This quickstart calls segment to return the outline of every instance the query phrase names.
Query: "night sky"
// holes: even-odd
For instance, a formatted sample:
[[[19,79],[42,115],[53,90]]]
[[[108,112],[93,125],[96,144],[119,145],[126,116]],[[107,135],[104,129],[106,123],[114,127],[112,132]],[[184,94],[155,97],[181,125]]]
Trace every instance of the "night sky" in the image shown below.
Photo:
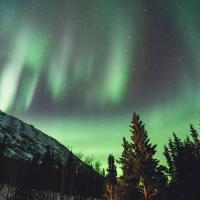
[[[29,0],[0,0],[0,109],[18,117],[47,133],[76,152],[80,151],[86,155],[94,155],[95,159],[105,163],[109,153],[119,156],[121,151],[122,136],[130,137],[129,126],[132,112],[136,111],[140,114],[150,135],[152,142],[158,144],[158,157],[162,159],[162,148],[174,131],[182,137],[189,132],[189,123],[197,125],[200,120],[200,94],[199,90],[200,82],[200,0],[177,0],[171,1],[161,0]]]

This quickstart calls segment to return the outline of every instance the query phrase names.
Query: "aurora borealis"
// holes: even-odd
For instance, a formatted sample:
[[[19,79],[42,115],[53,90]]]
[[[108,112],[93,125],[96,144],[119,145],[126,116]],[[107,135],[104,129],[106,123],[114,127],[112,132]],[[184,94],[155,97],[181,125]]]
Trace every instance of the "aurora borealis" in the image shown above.
[[[135,111],[139,113],[145,123],[153,142],[158,144],[158,155],[162,156],[162,148],[174,130],[180,136],[184,136],[189,128],[189,123],[198,124],[200,108],[199,104],[200,98],[199,88],[200,84],[200,28],[199,24],[200,14],[200,3],[196,0],[178,0],[172,1],[160,0],[60,0],[0,0],[0,109],[17,116],[52,136],[76,152],[82,151],[86,155],[94,155],[95,159],[100,160],[103,164],[110,152],[117,156],[121,153],[122,136],[129,136],[129,124],[132,112]]]

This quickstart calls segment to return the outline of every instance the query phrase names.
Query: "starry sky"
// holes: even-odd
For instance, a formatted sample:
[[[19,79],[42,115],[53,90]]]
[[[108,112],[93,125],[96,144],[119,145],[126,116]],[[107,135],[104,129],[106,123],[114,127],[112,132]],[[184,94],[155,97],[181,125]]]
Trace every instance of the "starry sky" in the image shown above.
[[[200,17],[200,2],[196,0],[177,0],[171,1],[161,0],[36,0],[0,0],[0,109],[18,117],[42,130],[52,136],[75,152],[81,152],[85,155],[92,155],[104,165],[109,153],[113,153],[116,157],[120,155],[123,136],[129,137],[129,126],[131,118],[131,113],[135,111],[139,113],[145,123],[152,142],[158,145],[158,157],[163,161],[162,148],[174,130],[182,138],[188,133],[190,123],[197,125],[199,121],[200,99],[199,87],[200,83],[200,27],[199,23]]]

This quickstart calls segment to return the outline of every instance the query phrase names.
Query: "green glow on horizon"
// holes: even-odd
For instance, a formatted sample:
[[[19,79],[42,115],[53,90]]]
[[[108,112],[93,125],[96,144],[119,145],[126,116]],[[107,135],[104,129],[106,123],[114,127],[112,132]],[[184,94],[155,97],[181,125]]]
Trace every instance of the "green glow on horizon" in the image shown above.
[[[124,113],[120,115],[97,117],[95,120],[89,116],[85,119],[78,117],[57,117],[41,118],[37,117],[28,118],[28,121],[46,133],[55,138],[60,142],[73,150],[73,152],[77,152],[81,151],[85,156],[90,156],[92,155],[104,165],[102,166],[106,166],[107,158],[108,154],[113,154],[117,159],[121,154],[122,149],[121,147],[122,139],[125,135],[126,139],[130,139],[129,127],[131,119],[131,110],[130,113]],[[145,124],[152,143],[157,145],[157,156],[163,164],[165,161],[163,154],[163,147],[168,141],[169,137],[171,137],[174,131],[179,137],[184,138],[189,132],[189,125],[190,123],[194,124],[197,128],[200,120],[200,116],[198,113],[198,106],[188,102],[184,102],[181,104],[179,101],[174,101],[173,103],[155,106],[148,110],[142,111],[140,114],[142,120]],[[188,107],[186,108],[182,105],[186,103],[188,103]]]
[[[157,144],[157,151],[158,149],[157,155],[159,159],[163,162],[163,147],[168,141],[169,137],[171,137],[173,132],[175,132],[179,137],[184,139],[187,134],[190,134],[189,129],[190,122],[196,126],[197,130],[199,130],[200,114],[198,113],[199,109],[198,103],[194,102],[194,103],[189,99],[186,98],[185,101],[181,102],[179,100],[175,100],[175,101],[168,104],[161,105],[161,104],[151,108],[151,110],[147,111],[143,111],[141,116],[144,123],[145,123],[152,142],[152,143]],[[200,95],[196,95],[197,99],[200,97]],[[187,107],[185,106],[187,103]]]

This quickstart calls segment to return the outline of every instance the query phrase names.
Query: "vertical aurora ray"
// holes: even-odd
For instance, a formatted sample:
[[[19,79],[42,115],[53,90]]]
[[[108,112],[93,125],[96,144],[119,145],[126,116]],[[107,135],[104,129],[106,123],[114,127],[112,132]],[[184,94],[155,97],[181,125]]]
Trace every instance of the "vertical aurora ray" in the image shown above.
[[[131,43],[130,38],[132,37],[132,33],[130,37],[130,30],[125,30],[121,24],[123,24],[123,22],[117,24],[117,26],[113,27],[112,42],[111,42],[109,58],[107,63],[106,64],[106,70],[104,79],[102,83],[102,93],[100,96],[101,101],[105,103],[106,102],[113,104],[119,104],[124,98],[127,91],[127,86],[129,78],[129,72],[131,67],[133,67],[131,63],[131,58],[130,56],[134,50],[133,43],[131,49],[130,44]]]
[[[20,78],[21,73],[23,69],[26,53],[28,46],[28,41],[30,37],[30,32],[26,29],[22,29],[18,34],[16,38],[15,44],[13,50],[9,59],[5,65],[0,77],[0,104],[2,109],[6,111],[12,106],[15,98]]]
[[[60,96],[62,91],[63,91],[65,85],[66,75],[66,68],[61,66],[61,65],[59,66],[55,63],[57,62],[52,62],[52,63],[49,73],[49,80],[50,90],[52,95],[55,99],[59,96]]]
[[[65,93],[66,91],[67,86],[66,82],[68,69],[69,65],[68,66],[69,57],[71,52],[72,44],[72,37],[71,35],[66,38],[65,38],[61,41],[59,49],[57,51],[53,56],[50,64],[48,76],[48,84],[51,92],[55,100],[56,99],[61,95],[65,88]]]
[[[39,78],[39,73],[32,73],[32,71],[30,70],[26,71],[25,69],[24,72],[28,72],[26,76],[25,76],[21,82],[21,87],[19,89],[19,94],[17,96],[20,98],[17,98],[16,105],[16,111],[17,113],[21,111],[27,111],[30,106],[32,103],[32,102],[36,88]]]
[[[20,110],[27,110],[31,104],[33,98],[42,64],[47,43],[43,37],[38,35],[39,32],[35,31],[33,35],[33,29],[27,28],[22,30],[16,38],[16,42],[15,49],[13,53],[9,59],[9,61],[4,68],[6,70],[2,74],[2,80],[1,78],[2,83],[0,84],[1,88],[1,94],[2,100],[1,104],[4,110],[8,110],[13,104],[16,97],[19,97],[16,101],[16,109],[19,113]],[[22,80],[21,77],[25,71],[30,71]],[[6,89],[9,84],[9,91]],[[22,85],[19,86],[20,82]],[[19,94],[16,93],[19,92]]]
[[[33,33],[30,42],[29,47],[26,54],[24,70],[30,71],[29,72],[29,74],[27,78],[27,81],[24,82],[26,88],[25,90],[26,92],[23,98],[24,98],[24,103],[23,103],[25,112],[30,106],[31,106],[36,88],[39,80],[40,73],[42,69],[43,66],[44,68],[44,60],[47,55],[48,46],[48,42],[45,37],[43,33],[38,30],[34,30],[34,35]]]
[[[28,89],[28,94],[26,95],[25,110],[26,110],[31,106],[34,95],[36,88],[39,78],[39,73],[35,73],[33,77],[30,81],[30,85]]]
[[[48,51],[48,42],[44,33],[40,31],[35,28],[32,28],[32,33],[31,38],[28,45],[29,45],[26,54],[25,63],[25,67],[28,68],[32,69],[32,71],[36,71],[36,73],[38,73],[43,65],[43,62],[46,56],[47,56]]]

